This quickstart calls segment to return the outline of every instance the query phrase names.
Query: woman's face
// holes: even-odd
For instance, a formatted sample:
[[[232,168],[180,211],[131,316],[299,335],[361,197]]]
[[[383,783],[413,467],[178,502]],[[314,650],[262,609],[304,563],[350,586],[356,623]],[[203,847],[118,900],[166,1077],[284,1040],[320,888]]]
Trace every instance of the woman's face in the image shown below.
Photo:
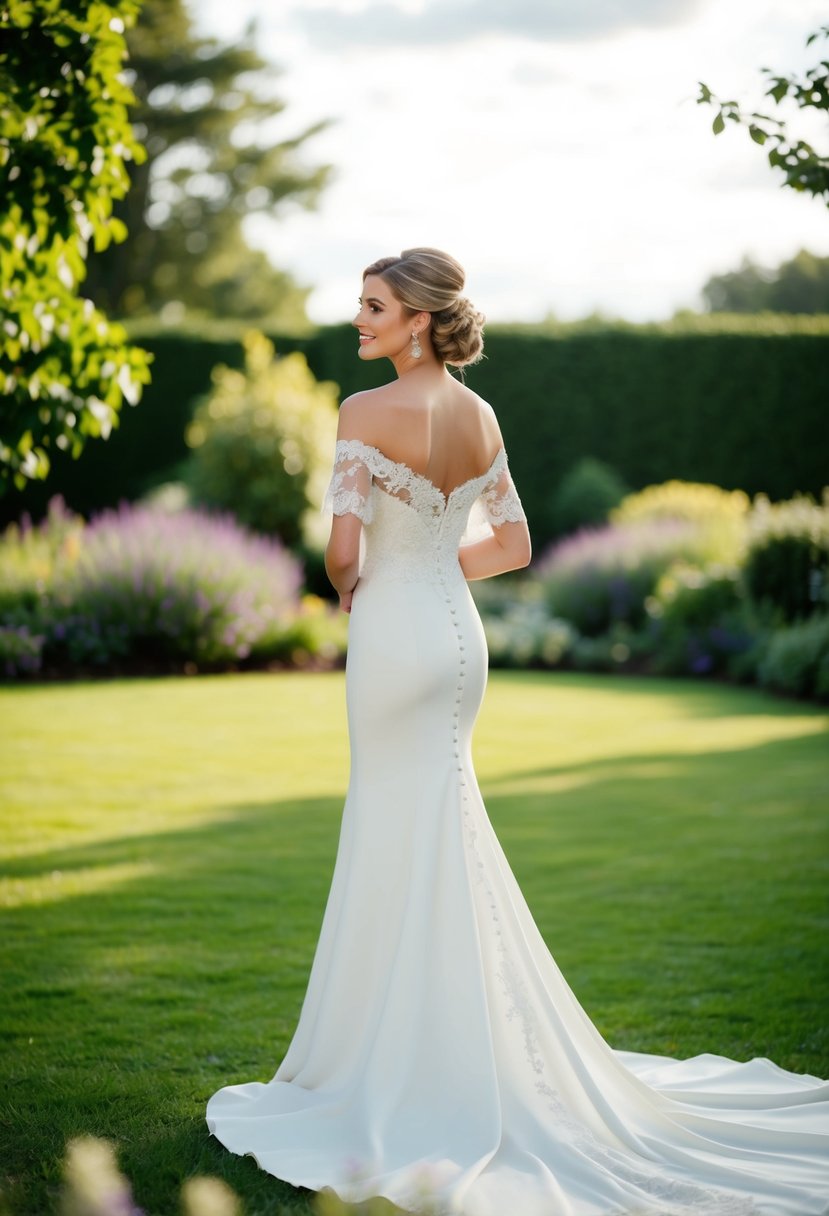
[[[394,359],[400,356],[410,344],[414,318],[407,314],[402,304],[396,299],[387,283],[379,276],[369,275],[364,279],[359,311],[352,322],[359,332],[359,357],[364,360],[386,357]]]

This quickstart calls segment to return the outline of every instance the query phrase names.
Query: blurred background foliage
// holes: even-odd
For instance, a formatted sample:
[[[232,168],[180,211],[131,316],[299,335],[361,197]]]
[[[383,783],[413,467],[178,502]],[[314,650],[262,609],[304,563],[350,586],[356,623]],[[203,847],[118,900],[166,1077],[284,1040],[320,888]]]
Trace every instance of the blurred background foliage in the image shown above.
[[[707,280],[701,292],[708,312],[750,313],[769,312],[802,314],[829,313],[829,257],[819,257],[801,249],[794,257],[773,268],[764,268],[750,258],[746,258],[737,270],[714,276]]]
[[[798,492],[820,495],[829,465],[829,438],[825,422],[825,369],[829,361],[829,317],[752,316],[685,318],[661,325],[585,327],[491,327],[487,333],[487,359],[467,371],[466,382],[495,405],[538,548],[580,524],[598,522],[620,492],[674,479],[713,484],[780,501]],[[220,364],[240,371],[244,365],[243,328],[236,323],[170,328],[147,322],[130,330],[154,356],[153,379],[138,410],[129,411],[106,444],[91,445],[78,460],[57,457],[49,481],[0,501],[0,523],[10,522],[24,510],[40,519],[55,492],[83,515],[144,494],[167,481],[179,479],[190,452],[185,437],[198,401],[210,391],[213,368]],[[341,398],[386,379],[385,367],[357,360],[353,328],[347,325],[322,328],[306,335],[271,334],[278,358],[300,351],[317,381],[338,383]],[[575,488],[584,505],[561,499],[580,461],[601,461],[604,476],[593,465],[579,471]]]
[[[0,368],[6,395],[0,461],[18,480],[0,501],[0,671],[8,677],[88,671],[189,670],[337,662],[345,649],[345,622],[325,602],[320,507],[333,451],[337,399],[387,380],[388,366],[358,361],[353,327],[309,325],[303,288],[245,241],[246,217],[314,205],[331,174],[327,166],[308,167],[306,144],[321,126],[292,131],[278,89],[279,71],[258,55],[253,27],[233,46],[195,34],[184,0],[133,0],[74,8],[65,0],[43,0],[38,23],[25,0],[3,6],[1,166],[8,186],[0,211],[0,249],[7,305]],[[723,675],[806,696],[829,697],[829,676],[826,377],[829,360],[829,260],[803,250],[774,270],[748,261],[704,285],[705,311],[646,326],[602,319],[491,326],[485,361],[466,371],[466,382],[496,407],[538,556],[529,574],[477,587],[495,664]],[[829,95],[816,67],[808,94],[797,80],[771,76],[769,98],[825,109]],[[808,174],[786,170],[788,186],[821,195],[821,155],[811,148]],[[784,169],[788,135],[766,118],[771,164]],[[714,126],[751,119],[704,88],[701,101],[721,107]],[[152,357],[153,375],[138,409],[118,412],[121,400],[138,401]],[[127,330],[106,321],[96,305],[125,320]],[[91,434],[109,436],[106,443],[83,445]]]

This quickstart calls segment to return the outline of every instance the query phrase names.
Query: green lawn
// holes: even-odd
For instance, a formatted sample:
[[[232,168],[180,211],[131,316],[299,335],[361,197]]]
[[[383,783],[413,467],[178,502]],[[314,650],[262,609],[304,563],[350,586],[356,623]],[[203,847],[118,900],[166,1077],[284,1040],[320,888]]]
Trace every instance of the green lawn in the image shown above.
[[[272,1076],[297,1018],[331,874],[348,763],[342,675],[249,675],[34,686],[0,689],[2,860],[0,1154],[10,1210],[34,1216],[52,1205],[65,1140],[83,1132],[111,1138],[145,1212],[172,1216],[181,1180],[196,1171],[220,1174],[243,1196],[247,1213],[308,1213],[308,1199],[223,1151],[206,1133],[202,1113],[207,1096],[223,1083]],[[829,1075],[826,884],[829,793],[829,719],[814,708],[748,690],[698,684],[559,675],[493,674],[477,737],[478,772],[493,820],[544,934],[566,975],[602,1032],[616,1046],[685,1055],[708,1050],[742,1058],[764,1054],[791,1068]]]

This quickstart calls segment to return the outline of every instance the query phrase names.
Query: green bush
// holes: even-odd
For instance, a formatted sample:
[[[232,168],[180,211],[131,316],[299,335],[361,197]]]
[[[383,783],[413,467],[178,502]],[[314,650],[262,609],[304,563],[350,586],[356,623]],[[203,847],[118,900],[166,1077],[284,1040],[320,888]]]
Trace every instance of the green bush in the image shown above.
[[[563,479],[552,499],[552,517],[558,533],[563,536],[585,527],[596,526],[605,522],[611,510],[621,502],[629,489],[616,472],[604,462],[591,457],[585,457],[576,463]]]
[[[285,544],[295,545],[303,538],[308,512],[318,515],[330,470],[336,431],[336,385],[316,382],[303,355],[296,352],[275,360],[273,345],[263,335],[254,333],[246,336],[244,372],[220,365],[213,373],[213,389],[198,405],[186,436],[193,454],[181,473],[195,503],[232,512],[243,525],[261,533],[278,536]]]
[[[11,679],[21,675],[33,674],[41,670],[43,646],[46,639],[44,635],[33,634],[27,625],[0,625],[0,676]]]
[[[747,613],[738,570],[715,568],[704,571],[696,567],[678,564],[663,575],[646,605],[651,624],[652,667],[660,673],[705,675],[731,673],[739,656],[743,656],[753,645],[754,632]]]
[[[792,622],[825,609],[829,603],[829,497],[820,505],[805,496],[797,496],[789,501],[773,504],[762,498],[757,502],[750,523],[748,549],[744,569],[745,586],[757,607],[768,619]]]
[[[6,625],[17,624],[37,627],[56,575],[71,565],[77,558],[84,522],[82,518],[68,511],[60,496],[51,499],[46,517],[39,525],[33,526],[28,519],[8,526],[0,540],[0,621]]]
[[[576,670],[595,672],[614,672],[640,666],[640,661],[647,656],[647,643],[643,636],[623,626],[617,626],[608,633],[600,637],[577,637],[574,641],[569,655],[570,663]]]
[[[768,640],[757,668],[758,682],[764,687],[787,694],[829,701],[829,614],[813,615],[809,620],[775,631]]]
[[[661,484],[651,485],[636,493],[627,496],[610,514],[613,523],[634,523],[662,520],[678,520],[694,526],[698,558],[704,564],[734,565],[741,560],[744,552],[750,500],[742,490],[727,491],[715,485],[681,481],[674,479]]]
[[[497,615],[483,614],[483,621],[491,665],[495,667],[519,668],[530,667],[556,667],[563,663],[576,639],[576,632],[569,623],[549,616],[541,602],[516,601]]]

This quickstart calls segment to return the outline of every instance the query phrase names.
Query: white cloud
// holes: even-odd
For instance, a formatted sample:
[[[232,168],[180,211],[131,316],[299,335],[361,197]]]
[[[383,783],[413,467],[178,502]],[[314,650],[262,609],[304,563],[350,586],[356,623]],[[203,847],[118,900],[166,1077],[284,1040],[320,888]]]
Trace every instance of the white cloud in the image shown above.
[[[711,133],[712,110],[694,104],[700,78],[721,93],[761,101],[763,63],[788,70],[816,61],[815,48],[804,50],[805,36],[823,20],[822,0],[710,0],[694,4],[631,5],[641,22],[649,12],[653,25],[577,41],[504,37],[491,28],[473,41],[386,47],[348,37],[336,53],[311,43],[291,19],[301,8],[236,0],[237,22],[257,7],[264,24],[257,45],[282,68],[287,121],[294,129],[327,116],[337,121],[308,145],[308,160],[334,163],[338,174],[315,213],[297,212],[275,223],[259,216],[247,231],[280,264],[314,287],[310,308],[315,320],[331,321],[352,315],[361,269],[376,257],[416,243],[448,247],[470,269],[469,294],[494,319],[534,319],[551,309],[565,317],[596,310],[637,319],[669,315],[677,307],[695,303],[707,276],[737,266],[746,252],[771,265],[804,247],[829,255],[826,207],[781,188],[761,149],[735,128],[716,138]],[[337,8],[359,29],[372,8],[342,1]],[[498,12],[536,15],[559,4],[515,5],[499,0]],[[202,0],[202,27],[229,37],[225,7],[210,22]],[[486,21],[495,22],[496,5],[476,4]]]
[[[615,0],[505,0],[433,0],[415,7],[403,6],[384,0],[377,0],[357,9],[340,5],[307,6],[297,12],[299,22],[315,44],[336,49],[350,43],[416,46],[444,46],[451,43],[469,42],[492,33],[506,37],[564,41],[596,38],[631,29],[679,25],[694,13],[702,0],[627,0],[624,5]]]

